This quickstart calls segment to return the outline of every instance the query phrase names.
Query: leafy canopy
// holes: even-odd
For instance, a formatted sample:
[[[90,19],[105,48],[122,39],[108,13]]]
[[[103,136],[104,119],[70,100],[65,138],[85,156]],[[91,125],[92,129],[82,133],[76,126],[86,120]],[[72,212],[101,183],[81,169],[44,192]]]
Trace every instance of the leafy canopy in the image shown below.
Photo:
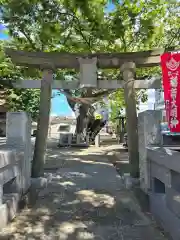
[[[107,6],[109,1],[103,0],[26,0],[22,1],[16,0],[0,0],[1,8],[1,22],[7,25],[11,39],[8,45],[14,48],[32,51],[42,50],[40,51],[77,52],[121,52],[145,50],[157,47],[167,47],[171,46],[179,47],[180,24],[179,11],[180,10],[179,1],[159,0],[150,1],[144,0],[134,0],[112,1],[115,5],[114,10],[109,12]],[[21,68],[16,67],[3,56],[0,63],[1,65],[0,71],[1,76],[12,77],[16,76],[24,78],[29,77],[37,78],[41,76],[37,70]],[[56,75],[57,79],[64,79],[68,74],[76,78],[78,74],[75,70],[64,70],[66,71],[57,70]],[[153,69],[137,69],[137,75],[151,75],[160,73],[160,68]],[[102,70],[104,76],[116,79],[119,75],[119,70],[110,70]],[[117,90],[113,96],[118,103],[118,107],[123,104],[123,90]],[[93,95],[93,92],[85,92],[77,90],[78,91],[70,91],[71,95],[87,96],[87,94]],[[143,97],[147,97],[144,93]]]

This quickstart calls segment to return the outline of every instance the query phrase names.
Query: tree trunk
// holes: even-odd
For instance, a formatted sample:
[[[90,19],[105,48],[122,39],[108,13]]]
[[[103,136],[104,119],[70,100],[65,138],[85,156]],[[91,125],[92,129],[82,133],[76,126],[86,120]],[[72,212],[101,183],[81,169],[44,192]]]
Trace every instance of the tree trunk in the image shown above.
[[[47,141],[48,130],[49,124],[50,109],[51,103],[51,95],[52,89],[51,87],[53,78],[53,74],[51,70],[44,70],[43,73],[43,78],[41,84],[40,103],[39,112],[39,116],[38,121],[36,138],[35,145],[33,161],[32,166],[32,177],[37,178],[35,177],[39,177],[43,175],[43,171],[45,160],[45,156]]]
[[[88,105],[82,104],[81,105],[79,109],[79,113],[80,113],[78,117],[77,118],[76,130],[76,134],[81,134],[85,137],[86,136],[87,120],[87,114],[89,107]]]
[[[104,125],[105,124],[101,121],[95,120],[93,114],[95,110],[92,106],[90,105],[82,103],[79,109],[79,116],[77,117],[76,130],[76,134],[80,134],[85,138],[86,136],[87,130],[89,134],[92,141],[93,142],[95,138],[96,134],[97,135]],[[92,96],[92,89],[87,89],[85,93],[83,93],[81,97],[85,97]],[[68,98],[67,99],[68,103],[72,110],[74,111],[75,102]],[[65,90],[66,93],[70,94],[72,93],[68,90]],[[88,113],[89,109],[91,109],[91,106],[92,108],[92,109],[91,113]]]

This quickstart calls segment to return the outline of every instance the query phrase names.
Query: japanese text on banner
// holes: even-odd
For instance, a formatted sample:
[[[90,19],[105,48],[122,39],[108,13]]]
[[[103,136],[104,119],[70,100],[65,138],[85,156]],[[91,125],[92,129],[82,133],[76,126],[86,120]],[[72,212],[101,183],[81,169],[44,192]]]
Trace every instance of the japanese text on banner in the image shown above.
[[[180,53],[164,53],[161,57],[162,74],[163,78],[164,96],[166,111],[169,127],[171,132],[180,132]]]

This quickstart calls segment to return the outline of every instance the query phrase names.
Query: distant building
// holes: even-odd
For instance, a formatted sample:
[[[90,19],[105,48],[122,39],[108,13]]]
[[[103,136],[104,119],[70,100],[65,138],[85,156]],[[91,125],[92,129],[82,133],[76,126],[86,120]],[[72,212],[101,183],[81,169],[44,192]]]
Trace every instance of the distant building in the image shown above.
[[[51,138],[59,138],[59,133],[61,132],[65,132],[69,133],[70,132],[74,134],[76,129],[76,118],[72,116],[67,117],[59,116],[51,116],[50,119],[48,134],[48,137]]]

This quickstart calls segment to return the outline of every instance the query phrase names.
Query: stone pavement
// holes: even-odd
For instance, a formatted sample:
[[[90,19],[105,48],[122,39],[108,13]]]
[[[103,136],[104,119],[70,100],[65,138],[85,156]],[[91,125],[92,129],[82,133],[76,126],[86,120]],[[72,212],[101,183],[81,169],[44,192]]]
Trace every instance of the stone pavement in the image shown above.
[[[163,240],[167,239],[160,232],[149,218],[142,213],[138,205],[129,192],[124,189],[121,180],[114,167],[107,158],[107,154],[113,147],[92,148],[86,149],[72,149],[74,148],[60,149],[54,148],[48,149],[48,159],[44,170],[52,173],[52,181],[45,190],[41,192],[35,205],[30,209],[24,209],[12,223],[0,233],[0,239],[19,239],[17,240],[25,239],[30,240],[34,239],[57,240],[122,240]]]

